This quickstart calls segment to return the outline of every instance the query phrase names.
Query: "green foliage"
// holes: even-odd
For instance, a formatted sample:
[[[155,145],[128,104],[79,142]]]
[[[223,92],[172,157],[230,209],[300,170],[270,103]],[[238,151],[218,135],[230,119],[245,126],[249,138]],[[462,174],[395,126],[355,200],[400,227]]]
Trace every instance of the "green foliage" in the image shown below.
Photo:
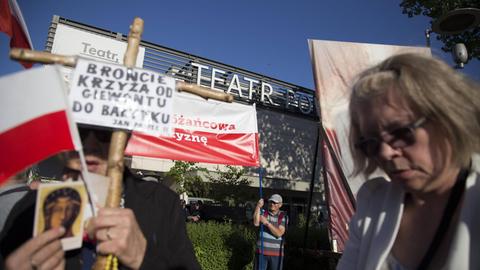
[[[177,192],[180,193],[187,192],[188,196],[212,198],[219,201],[227,202],[232,206],[233,206],[240,202],[242,203],[249,199],[247,189],[250,182],[247,178],[242,177],[246,172],[246,168],[227,165],[225,166],[225,170],[218,169],[213,173],[208,172],[205,168],[198,167],[194,162],[174,161],[174,165],[166,174],[166,176],[172,178],[178,185]],[[209,181],[210,182],[204,182],[198,172],[202,172]]]
[[[249,227],[227,223],[201,222],[199,223],[187,223],[187,231],[194,247],[195,254],[203,270],[239,269],[252,269],[252,264],[254,256],[255,242],[255,230]]]
[[[219,201],[228,202],[232,206],[242,203],[248,200],[248,195],[247,188],[250,183],[248,179],[242,176],[246,173],[246,169],[242,167],[226,165],[224,170],[217,169],[215,173],[207,175],[207,177],[211,184],[211,197]]]
[[[40,176],[38,167],[34,165],[34,166],[31,167],[27,169],[20,173],[21,176],[18,176],[22,178],[20,179],[26,179],[27,183],[27,184],[31,184],[34,181],[39,181],[41,180],[41,176]]]
[[[444,0],[440,1],[424,0],[403,0],[400,5],[402,8],[402,12],[410,17],[421,15],[430,17],[434,20],[438,19],[442,16],[450,11],[460,8],[480,8],[480,0]],[[456,35],[437,35],[437,39],[443,42],[445,45],[441,48],[446,52],[451,52],[456,43],[464,43],[468,51],[469,59],[476,58],[480,60],[480,27],[476,27],[476,28],[468,30],[463,33]]]
[[[203,270],[207,270],[228,269],[249,270],[253,269],[254,254],[257,234],[259,227],[237,225],[230,223],[201,222],[199,223],[187,223],[187,231],[194,247],[195,254]],[[306,250],[303,242],[305,230],[305,218],[302,219],[303,227],[296,227],[292,226],[287,228],[286,236],[284,269],[334,269],[336,260],[332,261],[331,258],[320,251],[328,251],[329,247],[328,234],[325,227],[310,227]]]
[[[177,192],[180,193],[187,192],[188,196],[203,197],[207,197],[209,188],[207,183],[203,182],[201,178],[197,173],[199,171],[206,171],[205,169],[200,167],[196,166],[194,162],[174,161],[174,165],[166,174],[167,177],[173,178],[178,185]]]

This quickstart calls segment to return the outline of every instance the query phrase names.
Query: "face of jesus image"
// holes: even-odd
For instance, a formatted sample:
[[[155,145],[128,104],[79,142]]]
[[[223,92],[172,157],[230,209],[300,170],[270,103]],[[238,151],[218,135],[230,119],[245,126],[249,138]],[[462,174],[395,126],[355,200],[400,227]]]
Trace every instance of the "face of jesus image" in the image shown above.
[[[73,236],[72,227],[79,214],[81,206],[81,199],[79,193],[75,189],[69,188],[62,188],[56,190],[52,192],[47,196],[45,200],[43,209],[45,220],[45,230],[48,230],[52,228],[57,228],[63,226],[66,230],[65,237]]]

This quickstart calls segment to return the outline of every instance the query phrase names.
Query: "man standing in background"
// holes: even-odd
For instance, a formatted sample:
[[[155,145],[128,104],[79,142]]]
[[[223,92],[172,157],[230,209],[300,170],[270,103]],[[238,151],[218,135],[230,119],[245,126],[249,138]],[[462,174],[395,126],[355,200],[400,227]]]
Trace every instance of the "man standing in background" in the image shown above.
[[[254,225],[258,227],[262,223],[265,229],[261,232],[257,241],[257,246],[255,260],[255,265],[254,269],[259,269],[263,270],[267,269],[274,270],[281,270],[283,266],[284,246],[284,239],[283,235],[285,234],[288,223],[288,217],[285,212],[280,210],[283,201],[281,195],[275,194],[268,199],[268,210],[263,210],[264,200],[260,199],[257,203],[253,218]]]

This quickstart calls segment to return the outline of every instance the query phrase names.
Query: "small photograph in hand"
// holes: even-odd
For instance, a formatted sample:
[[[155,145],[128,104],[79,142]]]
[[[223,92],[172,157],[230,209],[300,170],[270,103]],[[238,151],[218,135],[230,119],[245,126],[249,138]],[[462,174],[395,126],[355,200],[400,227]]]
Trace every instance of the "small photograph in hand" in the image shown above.
[[[69,250],[81,247],[83,235],[83,223],[85,209],[88,207],[88,196],[83,182],[62,182],[64,183],[46,184],[41,184],[38,189],[35,211],[34,236],[51,229],[63,226],[66,231],[61,240],[62,244],[64,250]]]

